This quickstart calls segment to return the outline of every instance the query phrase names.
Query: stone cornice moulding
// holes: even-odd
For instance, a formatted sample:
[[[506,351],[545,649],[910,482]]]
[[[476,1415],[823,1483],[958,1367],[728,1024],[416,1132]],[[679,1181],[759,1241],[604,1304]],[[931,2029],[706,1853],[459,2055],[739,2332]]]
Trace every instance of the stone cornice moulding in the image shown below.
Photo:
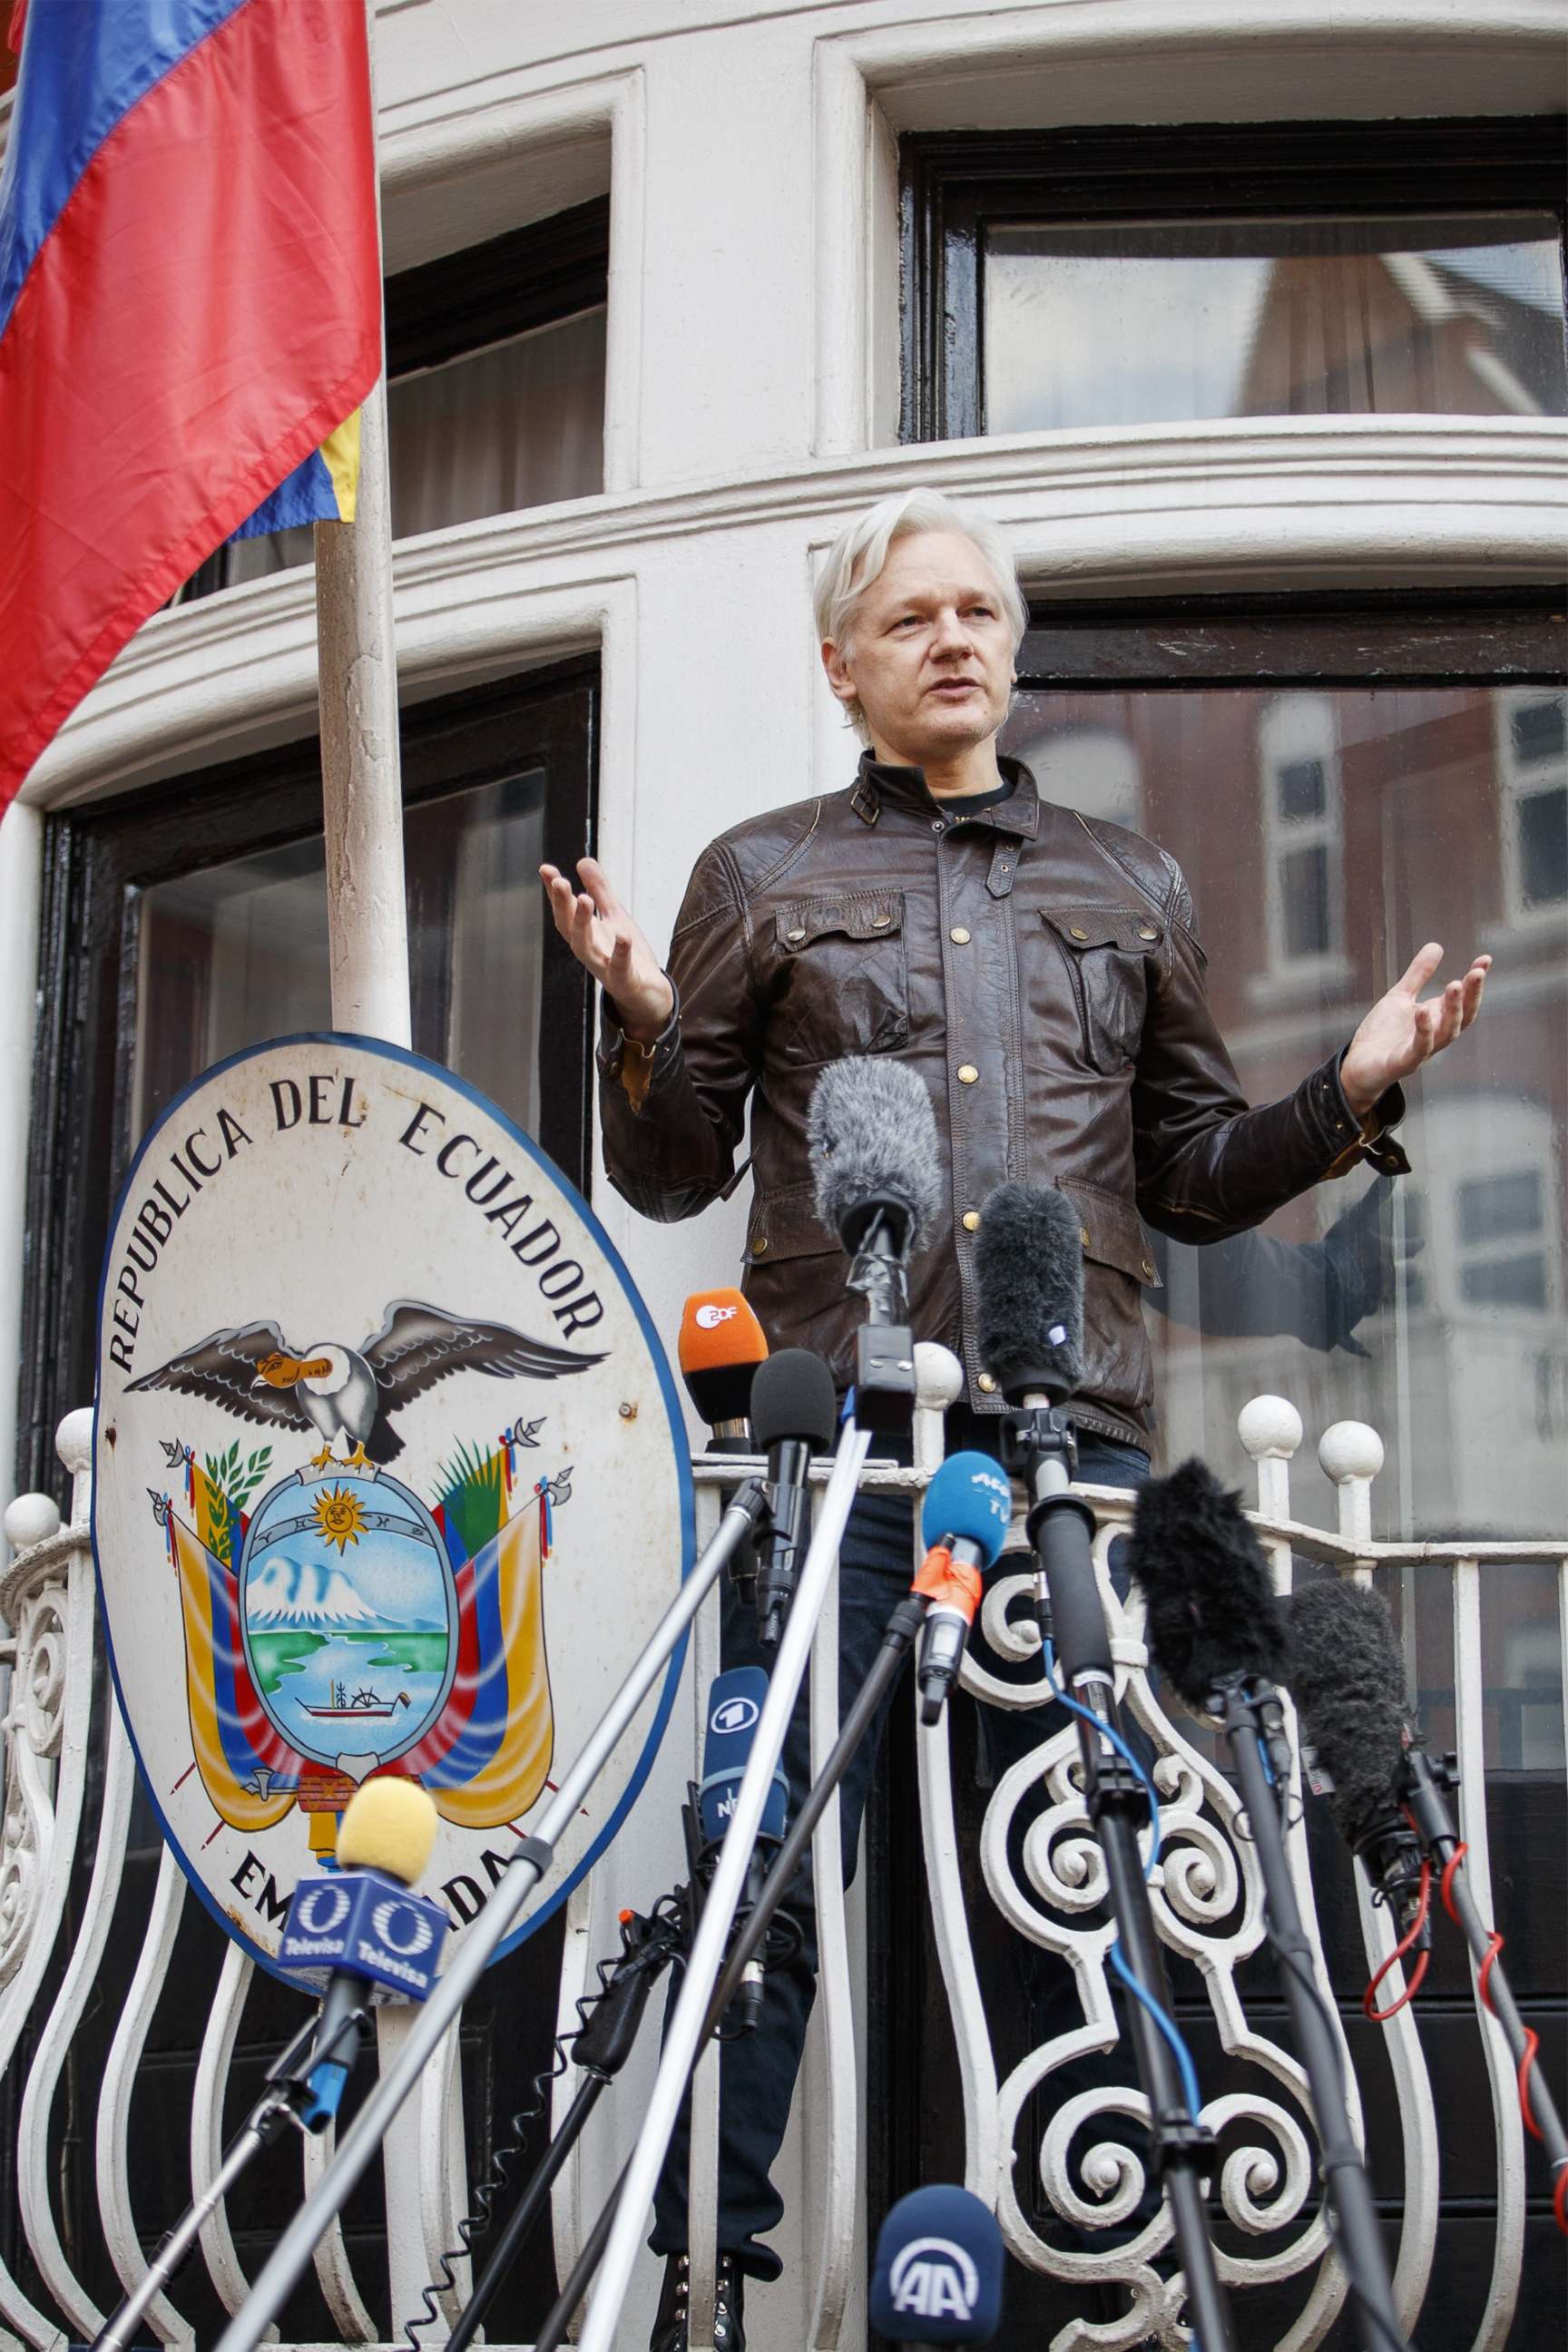
[[[617,595],[631,595],[645,562],[664,540],[795,524],[805,552],[829,540],[848,513],[920,480],[976,502],[1006,527],[1029,586],[1039,593],[1174,593],[1191,590],[1531,584],[1558,582],[1568,509],[1568,424],[1543,419],[1357,418],[1185,425],[1152,436],[1131,428],[927,444],[686,488],[595,498],[471,523],[399,543],[395,563],[399,675],[418,692],[515,658],[521,667],[600,644]],[[301,568],[155,617],[132,641],[33,771],[22,798],[43,806],[61,806],[251,730],[311,712],[315,689],[315,611],[311,572]]]

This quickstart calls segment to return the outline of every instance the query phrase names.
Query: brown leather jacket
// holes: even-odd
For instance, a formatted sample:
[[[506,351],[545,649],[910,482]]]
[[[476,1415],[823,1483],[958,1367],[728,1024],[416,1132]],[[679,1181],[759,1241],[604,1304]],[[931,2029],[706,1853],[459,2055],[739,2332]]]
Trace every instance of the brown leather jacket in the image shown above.
[[[1010,1179],[1058,1184],[1079,1211],[1085,1255],[1085,1391],[1073,1417],[1100,1433],[1146,1444],[1152,1373],[1139,1293],[1160,1280],[1142,1220],[1184,1242],[1212,1242],[1253,1226],[1295,1195],[1364,1157],[1389,1170],[1406,1164],[1384,1132],[1404,1112],[1393,1088],[1362,1130],[1343,1097],[1335,1055],[1279,1103],[1250,1110],[1209,1012],[1190,895],[1176,862],[1138,835],[1042,801],[1026,769],[1004,760],[1012,796],[973,815],[954,814],[927,792],[921,772],[877,763],[868,753],[852,789],[768,813],[727,831],[699,859],[677,921],[669,960],[676,1013],[648,1054],[629,1050],[606,1013],[599,1057],[604,1147],[610,1181],[637,1210],[662,1221],[692,1215],[731,1188],[749,1097],[753,1191],[743,1285],[773,1343],[816,1349],[845,1384],[865,1302],[846,1291],[844,1253],[816,1214],[804,1141],[807,1103],[822,1066],[843,1055],[894,1053],[921,1073],[933,1096],[949,1178],[942,1228],[911,1269],[911,1319],[917,1337],[942,1340],[963,1359],[972,1409],[994,1413],[1003,1404],[976,1353],[973,1234],[987,1194]]]

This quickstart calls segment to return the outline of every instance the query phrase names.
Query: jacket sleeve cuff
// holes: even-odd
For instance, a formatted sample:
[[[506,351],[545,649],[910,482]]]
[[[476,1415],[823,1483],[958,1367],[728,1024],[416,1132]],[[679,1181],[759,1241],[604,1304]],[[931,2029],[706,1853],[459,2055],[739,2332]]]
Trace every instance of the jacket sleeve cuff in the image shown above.
[[[1326,1176],[1336,1179],[1364,1160],[1384,1175],[1410,1174],[1410,1162],[1392,1131],[1405,1116],[1405,1099],[1399,1085],[1390,1086],[1361,1120],[1348,1104],[1340,1072],[1347,1046],[1331,1056],[1306,1083],[1310,1114],[1321,1139],[1327,1159]]]
[[[602,1079],[618,1082],[635,1115],[640,1112],[649,1093],[672,1066],[679,1047],[680,1007],[678,991],[671,980],[672,1009],[665,1026],[652,1043],[645,1046],[626,1037],[618,1022],[611,1000],[600,991],[600,1034],[596,1059]]]

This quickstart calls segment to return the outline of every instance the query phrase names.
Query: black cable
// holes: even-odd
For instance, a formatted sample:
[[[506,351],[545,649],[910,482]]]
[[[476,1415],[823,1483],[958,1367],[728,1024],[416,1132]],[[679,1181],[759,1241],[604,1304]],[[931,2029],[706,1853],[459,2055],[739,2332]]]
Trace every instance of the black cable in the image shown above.
[[[493,2151],[489,2172],[473,2192],[473,2204],[458,2224],[458,2244],[442,2249],[437,2275],[420,2289],[424,2310],[404,2323],[404,2338],[412,2352],[426,2352],[418,2333],[442,2320],[438,2297],[455,2290],[457,2261],[473,2258],[474,2241],[493,2227],[495,2200],[510,2183],[510,2167],[522,2152],[528,2126],[546,2113],[552,2085],[566,2072],[570,2053],[616,1977],[628,1964],[625,1950],[610,1960],[596,1963],[600,1990],[579,1999],[574,2004],[579,2022],[553,2039],[550,2063],[531,2079],[525,2102],[508,2120],[509,2137]],[[675,1897],[667,1895],[652,1908],[650,1922],[673,1917],[679,1907]]]

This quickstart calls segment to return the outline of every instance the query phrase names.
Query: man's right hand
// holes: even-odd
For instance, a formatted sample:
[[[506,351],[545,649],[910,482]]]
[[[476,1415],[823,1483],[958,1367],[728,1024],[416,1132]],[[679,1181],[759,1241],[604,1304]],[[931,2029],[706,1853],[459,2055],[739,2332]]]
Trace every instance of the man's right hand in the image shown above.
[[[674,1003],[673,989],[652,949],[629,912],[623,907],[597,861],[586,856],[576,865],[583,893],[552,865],[539,867],[556,928],[577,960],[603,989],[626,1037],[635,1043],[650,1045],[668,1024]]]

